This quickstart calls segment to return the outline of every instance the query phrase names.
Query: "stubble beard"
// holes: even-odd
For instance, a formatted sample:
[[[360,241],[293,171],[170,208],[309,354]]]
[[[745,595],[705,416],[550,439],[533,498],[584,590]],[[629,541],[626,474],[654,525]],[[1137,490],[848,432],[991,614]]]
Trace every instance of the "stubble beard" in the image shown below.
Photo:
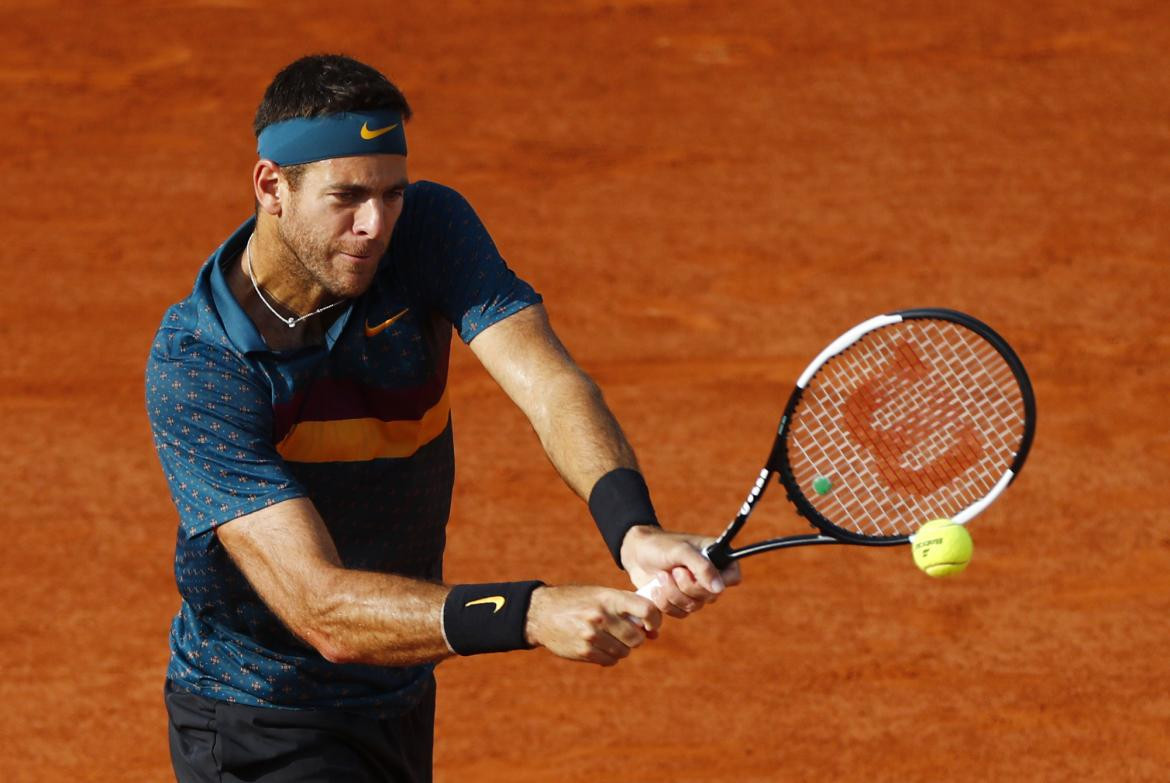
[[[277,236],[284,249],[286,272],[296,280],[299,286],[323,289],[331,300],[361,296],[368,288],[370,280],[363,285],[348,285],[336,275],[330,267],[329,261],[337,252],[328,242],[317,238],[302,225],[277,223]]]

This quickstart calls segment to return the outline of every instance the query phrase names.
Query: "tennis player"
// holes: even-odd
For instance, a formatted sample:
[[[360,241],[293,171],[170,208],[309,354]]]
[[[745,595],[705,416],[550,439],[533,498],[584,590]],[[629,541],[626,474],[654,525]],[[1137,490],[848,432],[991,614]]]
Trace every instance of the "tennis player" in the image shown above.
[[[180,781],[431,780],[435,664],[445,658],[543,647],[562,658],[610,666],[627,656],[659,628],[663,614],[685,618],[740,578],[734,569],[720,575],[699,553],[707,538],[662,530],[633,453],[595,384],[577,367],[550,327],[540,296],[507,267],[471,206],[450,187],[408,180],[405,124],[412,113],[402,93],[375,69],[343,56],[312,56],[286,66],[268,87],[254,119],[259,157],[251,175],[257,210],[207,259],[189,296],[167,310],[151,348],[146,375],[147,405],[157,451],[179,515],[174,571],[182,601],[170,633],[171,656],[165,689],[173,766]],[[447,379],[452,330],[458,334],[530,421],[549,457],[568,485],[587,502],[610,553],[637,586],[659,580],[653,603],[631,592],[596,586],[550,586],[537,580],[451,585],[443,583],[442,559],[454,477],[454,459]]]

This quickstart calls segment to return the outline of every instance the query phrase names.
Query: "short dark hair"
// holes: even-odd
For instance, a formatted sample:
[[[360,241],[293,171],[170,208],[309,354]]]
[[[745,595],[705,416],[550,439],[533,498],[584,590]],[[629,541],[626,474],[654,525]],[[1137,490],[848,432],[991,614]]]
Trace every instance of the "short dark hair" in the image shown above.
[[[254,117],[253,130],[257,137],[269,125],[295,118],[308,118],[350,111],[390,109],[401,113],[404,120],[409,120],[412,112],[403,93],[381,73],[372,67],[344,55],[322,54],[302,57],[282,69],[268,86]]]
[[[308,118],[350,111],[389,109],[399,112],[406,122],[413,114],[403,93],[381,73],[372,67],[347,56],[338,54],[319,54],[302,57],[283,68],[267,87],[254,117],[253,130],[256,137],[269,125],[295,118]],[[295,189],[303,172],[300,166],[283,167],[291,186]]]

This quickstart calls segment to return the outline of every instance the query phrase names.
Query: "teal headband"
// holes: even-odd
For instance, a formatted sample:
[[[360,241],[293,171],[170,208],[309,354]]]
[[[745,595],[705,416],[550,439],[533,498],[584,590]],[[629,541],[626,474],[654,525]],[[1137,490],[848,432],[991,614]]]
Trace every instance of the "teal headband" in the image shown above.
[[[260,157],[284,166],[313,162],[331,158],[376,154],[406,155],[407,151],[402,115],[392,110],[369,110],[334,114],[311,118],[296,118],[270,125],[259,134],[257,151]]]

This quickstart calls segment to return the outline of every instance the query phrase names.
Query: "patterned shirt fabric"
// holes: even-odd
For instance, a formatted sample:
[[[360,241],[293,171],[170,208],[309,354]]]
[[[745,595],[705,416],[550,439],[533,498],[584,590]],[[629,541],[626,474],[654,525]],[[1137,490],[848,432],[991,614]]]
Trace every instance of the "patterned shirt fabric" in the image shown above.
[[[454,474],[453,438],[446,386],[452,326],[466,343],[487,327],[542,299],[508,268],[470,205],[455,190],[421,181],[407,186],[402,212],[369,291],[352,301],[327,331],[323,345],[272,353],[229,289],[223,265],[239,257],[256,224],[248,219],[200,269],[192,294],[166,312],[151,349],[146,372],[147,408],[156,448],[179,515],[174,571],[182,603],[171,629],[168,677],[179,687],[213,700],[292,709],[339,709],[390,716],[412,708],[429,679],[433,665],[397,667],[331,663],[289,631],[260,599],[219,543],[215,527],[288,498],[309,497],[324,520],[346,567],[440,581]]]

